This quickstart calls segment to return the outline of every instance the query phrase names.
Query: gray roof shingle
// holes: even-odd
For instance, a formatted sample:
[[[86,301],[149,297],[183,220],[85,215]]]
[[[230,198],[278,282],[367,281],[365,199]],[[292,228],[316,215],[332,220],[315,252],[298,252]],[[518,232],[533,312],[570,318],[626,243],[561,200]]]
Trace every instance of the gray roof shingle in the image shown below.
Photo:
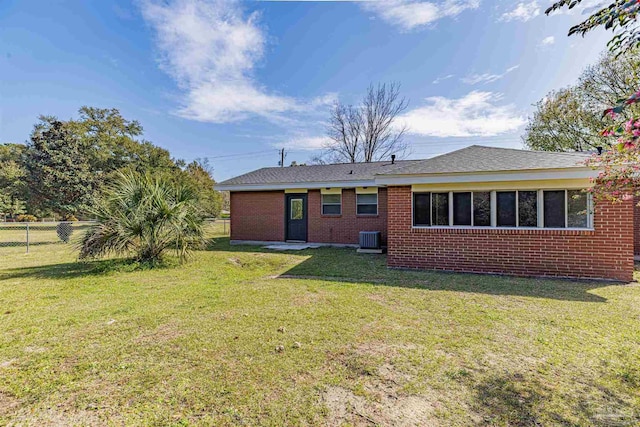
[[[554,152],[534,151],[517,149],[490,147],[474,145],[468,147],[428,159],[423,160],[392,170],[388,174],[394,175],[435,174],[481,172],[488,172],[543,169],[560,169],[576,167],[584,167],[583,162],[591,155],[588,153]]]
[[[338,164],[264,168],[229,179],[217,185],[221,186],[283,184],[296,183],[363,181],[370,181],[381,175],[405,175],[438,174],[546,169],[560,169],[584,166],[582,162],[590,156],[586,153],[550,152],[534,151],[473,145],[462,149],[428,159],[418,160],[404,160],[394,162],[350,163]]]
[[[393,164],[389,161],[385,162],[357,163],[352,163],[321,165],[314,165],[290,167],[276,167],[264,168],[238,176],[222,182],[217,185],[230,185],[273,184],[324,182],[351,181],[372,181],[376,174],[384,174],[396,168],[411,165],[422,160],[401,160]]]

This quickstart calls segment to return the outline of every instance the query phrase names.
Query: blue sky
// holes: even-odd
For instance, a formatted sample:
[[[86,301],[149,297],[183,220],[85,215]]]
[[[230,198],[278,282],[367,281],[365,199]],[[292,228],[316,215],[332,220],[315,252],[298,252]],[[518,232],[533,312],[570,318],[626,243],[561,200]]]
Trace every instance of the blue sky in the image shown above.
[[[52,114],[64,119],[74,117],[80,105],[118,108],[127,118],[140,120],[145,130],[144,137],[186,161],[208,156],[215,170],[215,179],[222,180],[259,167],[277,165],[279,147],[288,148],[286,163],[308,161],[324,143],[324,124],[332,101],[357,102],[370,83],[397,81],[411,104],[401,120],[409,126],[410,158],[424,158],[473,144],[521,148],[521,136],[532,105],[549,91],[573,83],[583,68],[596,60],[611,35],[600,30],[583,38],[565,36],[569,27],[585,17],[580,10],[548,17],[542,12],[552,1],[526,1],[449,0],[439,1],[399,0],[356,2],[164,0],[115,1],[1,0],[0,5],[0,142],[25,142],[39,114]]]

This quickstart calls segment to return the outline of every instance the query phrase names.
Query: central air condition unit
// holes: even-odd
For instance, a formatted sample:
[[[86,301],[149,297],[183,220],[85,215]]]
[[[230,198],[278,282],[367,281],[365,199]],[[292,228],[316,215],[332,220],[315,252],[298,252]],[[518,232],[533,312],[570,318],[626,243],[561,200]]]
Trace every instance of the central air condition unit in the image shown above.
[[[381,244],[381,232],[377,231],[360,231],[359,234],[359,247],[358,252],[373,253],[382,253]]]

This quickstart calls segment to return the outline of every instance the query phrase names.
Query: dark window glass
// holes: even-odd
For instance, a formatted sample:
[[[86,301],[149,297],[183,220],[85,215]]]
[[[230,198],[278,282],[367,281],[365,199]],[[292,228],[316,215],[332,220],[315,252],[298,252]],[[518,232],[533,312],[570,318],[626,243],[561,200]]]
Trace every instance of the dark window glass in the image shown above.
[[[516,194],[514,190],[513,192],[496,192],[497,202],[497,226],[504,227],[516,227]]]
[[[464,193],[453,193],[453,225],[471,225],[471,192],[466,192]]]
[[[490,192],[473,192],[473,222],[474,226],[491,226],[491,211]]]
[[[432,193],[432,225],[443,226],[449,226],[449,193]]]
[[[584,228],[588,227],[587,214],[587,194],[579,190],[567,190],[567,204],[568,210],[567,217],[568,227],[575,228]]]
[[[325,215],[340,215],[341,213],[341,205],[330,204],[328,205],[323,205],[322,208],[322,214]]]
[[[560,191],[544,191],[544,228],[565,228],[565,190]]]
[[[377,200],[378,202],[377,194],[357,194],[357,214],[377,214]]]
[[[414,226],[430,226],[430,214],[431,208],[430,193],[414,193],[414,199],[413,220]]]
[[[537,227],[537,191],[518,191],[518,205],[519,227]]]

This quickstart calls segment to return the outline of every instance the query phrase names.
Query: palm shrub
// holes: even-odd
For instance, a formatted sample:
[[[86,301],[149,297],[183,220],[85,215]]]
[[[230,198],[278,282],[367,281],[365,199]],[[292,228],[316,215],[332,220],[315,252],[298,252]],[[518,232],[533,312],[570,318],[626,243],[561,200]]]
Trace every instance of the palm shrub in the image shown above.
[[[174,250],[179,259],[184,260],[192,250],[204,243],[203,218],[199,213],[197,192],[189,186],[174,182],[166,178],[131,172],[119,173],[114,183],[106,188],[96,201],[90,211],[99,223],[86,232],[80,246],[80,259],[95,258],[111,254],[120,255],[133,255],[138,261],[154,264],[161,261],[165,251]]]

